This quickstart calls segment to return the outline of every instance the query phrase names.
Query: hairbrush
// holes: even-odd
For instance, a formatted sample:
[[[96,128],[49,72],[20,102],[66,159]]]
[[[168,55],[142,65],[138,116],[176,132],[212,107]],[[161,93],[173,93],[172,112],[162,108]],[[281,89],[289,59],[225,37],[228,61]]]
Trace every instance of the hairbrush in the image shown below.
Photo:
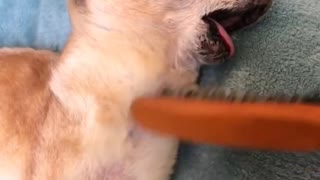
[[[291,96],[280,94],[269,96],[260,95],[249,91],[243,92],[230,89],[216,88],[205,88],[191,87],[177,90],[165,90],[161,96],[157,97],[146,97],[138,99],[132,104],[132,114],[138,124],[145,128],[156,132],[175,137],[184,141],[241,148],[245,148],[261,150],[292,151],[314,151],[320,149],[320,105],[320,95],[317,93],[306,95],[293,95]]]

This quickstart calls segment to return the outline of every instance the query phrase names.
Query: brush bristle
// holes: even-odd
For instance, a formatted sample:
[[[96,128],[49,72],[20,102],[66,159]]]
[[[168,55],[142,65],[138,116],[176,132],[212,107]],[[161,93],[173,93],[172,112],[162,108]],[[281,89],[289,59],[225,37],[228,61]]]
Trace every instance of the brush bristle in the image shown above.
[[[256,93],[249,91],[239,91],[226,88],[212,87],[208,87],[202,88],[195,86],[191,86],[193,87],[188,87],[180,89],[172,90],[168,90],[168,89],[164,91],[163,95],[167,97],[172,97],[192,99],[197,99],[221,101],[232,102],[238,102],[245,103],[243,102],[262,103],[266,102],[283,103],[320,103],[320,93],[315,93],[308,95],[295,95],[289,96],[281,94],[266,96],[268,95],[260,95]]]

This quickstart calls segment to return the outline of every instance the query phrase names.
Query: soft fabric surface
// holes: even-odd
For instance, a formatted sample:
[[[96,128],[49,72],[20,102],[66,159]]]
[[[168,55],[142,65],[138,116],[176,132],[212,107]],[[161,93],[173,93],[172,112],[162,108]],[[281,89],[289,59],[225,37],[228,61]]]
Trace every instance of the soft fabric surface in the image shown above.
[[[207,68],[204,74],[203,85],[218,85],[241,89],[249,89],[264,94],[282,92],[290,94],[295,93],[307,93],[313,90],[319,90],[320,84],[320,0],[275,0],[275,4],[273,9],[266,18],[255,26],[235,34],[237,51],[235,57],[225,65]],[[244,151],[227,148],[207,146],[184,145],[181,149],[177,170],[174,179],[179,180],[238,180],[242,179],[255,180],[313,180],[320,179],[320,153],[285,153]],[[27,46],[57,50],[62,49],[69,32],[69,20],[66,12],[64,0],[0,0],[0,46]]]
[[[0,0],[0,46],[7,46],[12,47],[12,46],[40,48],[45,49],[60,50],[64,45],[70,31],[70,26],[68,14],[66,10],[66,4],[65,0]]]

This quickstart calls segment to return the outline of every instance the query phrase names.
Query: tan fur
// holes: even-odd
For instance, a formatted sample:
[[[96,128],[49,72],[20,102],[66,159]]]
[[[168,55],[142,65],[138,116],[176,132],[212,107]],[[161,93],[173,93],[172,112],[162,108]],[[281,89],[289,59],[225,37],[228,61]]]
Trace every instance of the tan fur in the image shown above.
[[[199,63],[194,55],[189,53],[194,51],[198,42],[196,37],[206,26],[201,20],[202,16],[213,10],[243,5],[250,0],[137,0],[69,0],[70,13],[74,30],[61,56],[50,52],[27,49],[1,49],[0,57],[0,180],[7,180],[168,180],[175,160],[177,141],[171,138],[153,134],[136,126],[130,117],[129,110],[131,102],[139,96],[156,95],[163,87],[188,85],[195,82]]]

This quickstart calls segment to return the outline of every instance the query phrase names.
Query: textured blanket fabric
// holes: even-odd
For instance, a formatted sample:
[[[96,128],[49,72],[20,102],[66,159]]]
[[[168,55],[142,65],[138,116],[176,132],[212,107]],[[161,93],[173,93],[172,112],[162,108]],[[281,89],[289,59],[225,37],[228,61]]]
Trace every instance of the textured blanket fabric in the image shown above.
[[[66,10],[66,0],[0,0],[0,46],[15,47],[15,46],[24,47],[29,47],[45,49],[60,50],[64,45],[70,31],[70,26],[68,14]]]
[[[236,56],[226,64],[219,66],[206,68],[203,79],[203,85],[217,85],[240,89],[248,89],[264,94],[282,92],[290,94],[295,93],[307,93],[313,90],[320,90],[320,0],[275,0],[274,7],[264,20],[253,27],[234,34],[237,51]],[[246,151],[220,147],[184,144],[180,151],[179,161],[174,179],[179,180],[240,180],[244,179],[253,180],[315,180],[320,179],[320,153],[284,153],[268,152]],[[0,46],[25,46],[57,50],[63,48],[66,39],[70,30],[69,20],[66,11],[64,0],[0,0]]]

